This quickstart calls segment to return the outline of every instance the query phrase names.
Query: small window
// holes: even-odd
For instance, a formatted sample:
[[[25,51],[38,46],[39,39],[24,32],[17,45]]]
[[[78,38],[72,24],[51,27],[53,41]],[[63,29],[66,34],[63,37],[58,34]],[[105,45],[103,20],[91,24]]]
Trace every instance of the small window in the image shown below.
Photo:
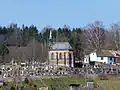
[[[103,60],[103,57],[101,57],[101,60]]]
[[[112,60],[112,57],[110,57],[110,60]]]
[[[54,53],[51,53],[51,59],[54,59]]]
[[[116,62],[116,59],[114,57],[114,62]]]
[[[58,59],[58,53],[56,51],[56,59]]]
[[[62,59],[62,53],[60,53],[59,56],[60,59]]]
[[[64,58],[66,58],[66,52],[64,52]]]

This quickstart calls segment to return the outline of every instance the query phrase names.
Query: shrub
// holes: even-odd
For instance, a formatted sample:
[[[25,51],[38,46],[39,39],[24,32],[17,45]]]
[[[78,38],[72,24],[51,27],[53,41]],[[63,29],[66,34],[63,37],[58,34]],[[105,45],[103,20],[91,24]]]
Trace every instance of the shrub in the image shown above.
[[[86,82],[94,82],[94,80],[90,78],[86,80],[88,81]]]
[[[108,77],[105,75],[100,75],[99,78],[101,80],[108,80]]]
[[[15,87],[12,86],[10,90],[15,90]]]
[[[20,90],[24,90],[24,89],[23,85],[21,88],[20,86]]]
[[[37,87],[35,84],[34,87]]]
[[[29,85],[30,86],[32,86],[32,82],[30,80]]]
[[[28,84],[29,82],[28,77],[27,79],[26,77],[24,82]]]

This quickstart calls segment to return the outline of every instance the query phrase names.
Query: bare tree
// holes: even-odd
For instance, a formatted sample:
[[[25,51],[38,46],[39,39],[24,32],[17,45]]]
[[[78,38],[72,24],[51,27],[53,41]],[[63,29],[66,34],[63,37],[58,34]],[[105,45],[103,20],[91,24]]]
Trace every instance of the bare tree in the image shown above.
[[[94,49],[99,50],[101,50],[103,48],[105,39],[105,32],[104,27],[102,23],[102,22],[97,21],[92,24],[89,24],[86,30],[85,31],[84,35],[85,35],[86,40],[86,44],[87,44],[89,49],[94,50]]]
[[[105,41],[104,48],[107,49],[115,49],[115,46],[113,38],[114,37],[114,33],[112,31],[108,30],[106,30],[105,33]]]
[[[114,24],[111,26],[111,30],[113,34],[111,41],[112,41],[116,50],[120,50],[120,24],[116,23],[118,24]]]

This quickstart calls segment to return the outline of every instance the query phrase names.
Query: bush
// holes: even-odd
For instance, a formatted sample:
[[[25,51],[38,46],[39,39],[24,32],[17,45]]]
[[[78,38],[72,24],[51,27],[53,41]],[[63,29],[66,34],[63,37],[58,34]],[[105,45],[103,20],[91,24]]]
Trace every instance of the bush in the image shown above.
[[[108,80],[108,77],[105,75],[100,75],[99,78],[101,80]]]
[[[12,86],[10,90],[15,90],[15,87]]]
[[[24,89],[23,85],[20,90],[24,90]]]
[[[34,87],[37,87],[35,84]]]
[[[94,80],[89,78],[88,80],[87,78],[87,82],[94,82]]]
[[[85,78],[87,82],[95,82],[95,81],[92,77],[89,77]]]
[[[26,77],[24,82],[27,84],[29,83],[28,77],[27,79]]]
[[[29,85],[30,86],[32,86],[32,82],[30,80]]]

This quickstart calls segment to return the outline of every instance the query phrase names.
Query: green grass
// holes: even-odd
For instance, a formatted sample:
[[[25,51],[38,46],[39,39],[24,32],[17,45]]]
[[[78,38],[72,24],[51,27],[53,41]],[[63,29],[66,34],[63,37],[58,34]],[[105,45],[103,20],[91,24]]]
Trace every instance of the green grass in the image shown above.
[[[33,85],[37,85],[38,87],[43,86],[48,86],[49,88],[49,90],[51,90],[51,84],[55,85],[58,89],[60,86],[60,88],[64,86],[66,88],[61,89],[64,90],[69,90],[69,85],[74,83],[79,84],[82,86],[84,86],[85,85],[87,81],[91,81],[92,80],[103,86],[105,89],[106,90],[120,90],[120,80],[117,78],[111,78],[111,77],[107,80],[94,79],[94,80],[89,78],[77,77],[60,77],[59,80],[60,80],[59,84],[58,82],[55,82],[55,83],[49,78],[44,78],[43,80],[39,80],[33,81]],[[10,90],[10,88],[8,87],[3,87],[3,89],[1,90]],[[16,84],[12,83],[10,84],[14,86]],[[27,86],[24,84],[22,84],[22,86]],[[24,83],[23,81],[22,83]],[[57,83],[58,83],[58,84],[57,86]]]

